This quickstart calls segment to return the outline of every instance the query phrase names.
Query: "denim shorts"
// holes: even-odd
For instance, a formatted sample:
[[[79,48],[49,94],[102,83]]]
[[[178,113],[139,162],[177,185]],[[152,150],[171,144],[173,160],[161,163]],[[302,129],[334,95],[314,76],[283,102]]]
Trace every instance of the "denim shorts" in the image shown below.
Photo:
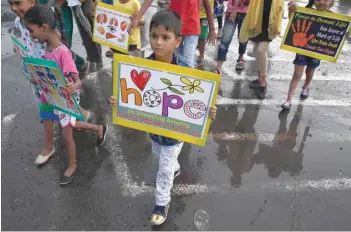
[[[296,65],[300,65],[305,66],[307,65],[308,68],[312,68],[314,69],[320,66],[320,61],[321,60],[310,57],[298,54],[297,53],[295,59],[293,63]]]

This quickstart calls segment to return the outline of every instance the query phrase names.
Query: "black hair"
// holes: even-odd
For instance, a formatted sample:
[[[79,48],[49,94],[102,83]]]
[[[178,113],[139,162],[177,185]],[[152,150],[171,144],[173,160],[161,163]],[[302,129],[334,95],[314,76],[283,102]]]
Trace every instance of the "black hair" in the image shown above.
[[[308,8],[312,8],[313,4],[314,6],[315,0],[309,0],[308,4],[304,7]]]
[[[54,8],[54,12],[49,6],[41,4],[36,4],[27,11],[24,16],[24,20],[29,23],[41,26],[46,23],[50,28],[50,29],[55,30],[57,27],[57,21],[59,22],[61,35],[61,41],[66,45],[68,44],[67,43],[65,35],[64,25],[61,12],[58,8]]]
[[[156,27],[161,25],[165,27],[167,31],[172,31],[175,35],[176,38],[180,37],[181,35],[182,22],[179,16],[176,12],[169,10],[162,10],[153,15],[153,16],[150,23],[150,32],[153,27]]]

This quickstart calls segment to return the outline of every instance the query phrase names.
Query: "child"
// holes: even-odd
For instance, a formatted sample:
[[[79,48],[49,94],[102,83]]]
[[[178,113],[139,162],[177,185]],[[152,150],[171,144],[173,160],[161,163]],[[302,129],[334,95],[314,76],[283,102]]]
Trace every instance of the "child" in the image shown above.
[[[141,57],[141,44],[140,27],[138,27],[137,26],[129,36],[129,55],[135,56],[137,57]],[[137,0],[114,0],[112,5],[129,10],[133,12],[133,16],[131,17],[132,21],[134,17],[139,11],[141,6],[139,1]],[[106,56],[110,58],[114,57],[113,56],[113,52],[118,52],[112,49],[108,51],[107,50]],[[139,26],[140,26],[144,25],[144,21],[142,19],[139,23]],[[103,1],[101,1],[110,4],[113,2],[104,0]],[[127,28],[125,28],[125,33],[127,33]]]
[[[226,60],[226,56],[234,34],[235,32],[236,26],[238,26],[238,32],[239,30],[238,36],[240,36],[240,30],[247,11],[250,0],[229,0],[227,7],[227,9],[224,26],[223,35],[221,42],[218,49],[217,62],[217,67],[216,71],[219,75],[221,73],[222,69],[223,62]],[[245,64],[244,55],[246,51],[247,43],[248,42],[242,43],[239,42],[239,57],[237,61],[236,70],[241,72],[245,68]]]
[[[156,205],[153,211],[151,219],[151,223],[155,225],[160,225],[166,220],[171,199],[170,194],[174,178],[180,174],[180,167],[177,159],[183,145],[182,141],[177,140],[154,134],[150,134],[153,152],[159,156],[159,168],[156,180]],[[179,16],[174,12],[169,10],[165,10],[156,13],[153,17],[150,24],[150,43],[151,47],[154,52],[149,58],[150,59],[176,65],[184,66],[185,62],[178,57],[175,52],[176,48],[180,45],[182,38],[180,37],[181,29],[181,21]],[[110,100],[111,107],[116,107],[116,98],[111,95]],[[210,110],[210,115],[213,120],[216,114],[216,107],[212,107]]]
[[[79,88],[81,87],[82,83],[79,78],[78,72],[73,60],[72,55],[68,48],[63,44],[62,44],[60,39],[56,33],[56,19],[55,15],[49,7],[42,5],[34,5],[24,14],[24,20],[26,27],[30,33],[30,36],[36,40],[41,44],[46,44],[46,48],[44,56],[45,59],[56,61],[69,83],[65,87],[68,92],[75,95],[74,96],[77,102],[79,102]],[[97,146],[102,146],[105,140],[108,127],[105,125],[99,125],[91,124],[86,122],[76,121],[76,118],[65,114],[59,111],[59,118],[62,128],[63,138],[65,141],[69,159],[69,166],[61,177],[59,181],[61,185],[67,185],[73,178],[76,171],[76,152],[75,143],[73,137],[73,127],[80,129],[87,129],[94,130],[97,135]],[[86,111],[82,109],[85,114]]]
[[[34,164],[40,165],[48,161],[51,156],[55,153],[55,149],[53,145],[53,120],[58,120],[58,116],[53,114],[54,109],[49,105],[43,101],[41,89],[37,85],[33,85],[32,88],[34,93],[37,98],[36,100],[39,104],[39,115],[40,119],[43,124],[44,128],[44,136],[45,140],[43,149],[37,157]],[[9,2],[11,9],[17,16],[15,20],[15,24],[16,28],[20,31],[22,40],[27,49],[27,56],[37,58],[43,58],[45,51],[45,44],[41,44],[31,39],[29,31],[24,27],[23,17],[28,10],[29,9],[36,4],[35,0],[9,0]]]
[[[320,60],[306,56],[298,54],[297,53],[294,62],[295,68],[292,79],[290,85],[286,101],[280,106],[285,110],[290,110],[291,106],[292,97],[302,76],[306,67],[305,75],[306,73],[306,79],[300,95],[300,99],[303,100],[307,99],[309,95],[309,86],[313,77],[316,68],[318,68],[320,64]],[[333,4],[333,0],[314,0],[309,3],[306,7],[311,8],[314,4],[316,10],[323,11],[329,11]],[[296,5],[294,1],[289,2],[289,10],[292,12],[296,11]]]
[[[248,9],[247,13],[240,31],[240,37],[239,42],[244,43],[248,41],[249,39],[254,42],[254,50],[256,53],[256,59],[259,70],[258,75],[258,79],[250,82],[250,88],[256,90],[259,99],[264,99],[267,91],[267,83],[266,83],[268,64],[268,51],[269,43],[279,35],[280,36],[283,13],[284,0],[251,0]]]
[[[224,5],[224,0],[215,0],[214,3],[214,15],[216,16],[218,24],[218,29],[217,38],[219,38],[219,40],[222,36],[222,32],[223,18],[225,8]]]
[[[207,17],[205,9],[202,1],[201,0],[200,11],[200,19],[201,31],[199,37],[198,43],[200,56],[199,55],[198,64],[198,68],[202,69],[204,65],[204,57],[206,41],[209,33],[209,26]],[[214,0],[210,0],[211,8],[212,9],[214,4]]]

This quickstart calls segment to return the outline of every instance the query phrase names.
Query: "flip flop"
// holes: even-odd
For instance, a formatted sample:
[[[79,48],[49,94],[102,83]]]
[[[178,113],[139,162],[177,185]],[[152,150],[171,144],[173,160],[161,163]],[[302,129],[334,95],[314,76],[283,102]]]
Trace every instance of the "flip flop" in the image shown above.
[[[36,165],[41,165],[47,162],[50,158],[55,152],[55,148],[46,156],[41,155],[43,154],[39,154],[36,159],[35,162]]]

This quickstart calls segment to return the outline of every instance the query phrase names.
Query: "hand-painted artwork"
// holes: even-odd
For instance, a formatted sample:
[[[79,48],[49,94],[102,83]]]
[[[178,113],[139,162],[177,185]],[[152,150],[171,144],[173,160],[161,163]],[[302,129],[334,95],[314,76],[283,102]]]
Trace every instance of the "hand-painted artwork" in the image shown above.
[[[23,58],[27,56],[27,50],[25,46],[18,40],[13,36],[11,36],[14,47],[15,50],[17,55],[19,58],[20,63],[20,67],[23,72],[25,77],[29,80],[29,73],[27,65],[24,62]]]
[[[113,94],[117,97],[118,101],[116,109],[113,114],[113,122],[125,126],[165,136],[200,145],[204,145],[206,141],[210,121],[208,118],[209,107],[214,104],[219,85],[220,77],[216,74],[148,60],[116,54],[114,58],[114,73]]]
[[[28,67],[31,77],[37,80],[47,102],[51,105],[56,109],[70,115],[75,117],[79,120],[83,120],[84,122],[84,117],[82,113],[79,105],[75,99],[65,88],[67,82],[55,61],[47,60],[32,58],[23,58]]]
[[[99,3],[96,8],[94,24],[93,39],[96,42],[115,49],[128,54],[128,43],[129,35],[127,31],[128,25],[130,24],[131,20],[130,21],[131,12],[121,8],[113,6],[103,3]]]
[[[291,18],[285,33],[284,39],[282,41],[281,48],[290,51],[311,57],[331,62],[336,62],[346,40],[348,31],[350,31],[351,25],[351,17],[344,15],[328,12],[319,11],[312,9],[300,7],[297,7],[297,10]]]

